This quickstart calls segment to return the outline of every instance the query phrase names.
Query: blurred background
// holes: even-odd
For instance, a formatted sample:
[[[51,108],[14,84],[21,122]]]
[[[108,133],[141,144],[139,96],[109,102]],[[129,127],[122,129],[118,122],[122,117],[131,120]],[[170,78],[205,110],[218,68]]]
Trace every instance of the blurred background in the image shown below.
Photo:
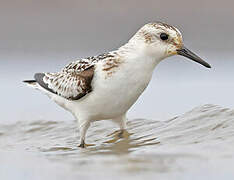
[[[20,0],[22,1],[12,0],[7,1],[1,0],[0,11],[0,78],[1,86],[0,101],[1,124],[19,120],[40,119],[67,120],[74,118],[52,102],[44,95],[32,89],[25,87],[21,80],[32,78],[35,72],[49,72],[58,71],[68,63],[79,58],[91,56],[110,51],[115,49],[127,42],[130,37],[143,25],[149,22],[162,21],[175,26],[180,29],[183,35],[185,45],[212,65],[212,69],[207,69],[182,57],[171,57],[160,64],[156,69],[152,80],[148,88],[129,112],[129,118],[146,118],[164,120],[183,113],[197,106],[205,104],[215,104],[227,107],[234,107],[233,97],[234,87],[233,83],[234,71],[233,50],[234,34],[234,13],[233,8],[234,2],[230,0],[217,1],[209,0],[205,1],[201,0],[191,1],[184,0],[180,1],[159,1],[155,0],[137,1],[130,0],[120,1],[113,1],[95,0],[90,1],[68,0],[64,1],[60,0]]]
[[[91,179],[146,179],[222,179],[228,179],[233,180],[234,153],[234,103],[233,99],[234,85],[234,50],[233,46],[234,38],[234,1],[228,0],[196,0],[192,1],[186,0],[169,1],[155,0],[120,0],[116,1],[92,0],[0,0],[0,160],[0,179],[20,179],[24,180],[41,179]],[[128,128],[129,134],[121,138],[113,132],[117,129],[112,123],[104,122],[93,123],[87,134],[87,143],[95,144],[85,149],[77,148],[79,137],[77,123],[72,115],[56,105],[43,94],[26,86],[21,82],[26,79],[32,79],[35,72],[57,72],[70,62],[80,58],[96,55],[116,49],[127,42],[142,25],[155,21],[162,21],[175,26],[182,32],[185,45],[209,63],[213,68],[208,69],[183,57],[177,56],[171,57],[163,61],[156,67],[152,80],[147,89],[128,113]],[[169,121],[164,121],[176,116],[180,116]]]

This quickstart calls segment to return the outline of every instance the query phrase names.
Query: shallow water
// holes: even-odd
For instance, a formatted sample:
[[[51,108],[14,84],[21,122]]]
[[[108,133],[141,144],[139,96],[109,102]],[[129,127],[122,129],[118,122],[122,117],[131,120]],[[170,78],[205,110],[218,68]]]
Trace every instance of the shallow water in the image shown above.
[[[209,70],[178,57],[174,57],[161,63],[156,69],[152,80],[149,86],[132,108],[128,114],[128,130],[122,138],[118,137],[117,127],[110,122],[106,121],[95,122],[90,128],[87,135],[87,143],[94,145],[84,149],[78,148],[79,134],[76,122],[70,114],[58,107],[45,96],[37,91],[26,87],[20,81],[32,77],[35,72],[48,71],[56,71],[69,62],[68,55],[61,54],[40,56],[32,55],[12,55],[7,53],[7,55],[0,54],[0,60],[1,74],[0,79],[2,86],[0,96],[1,101],[0,106],[1,115],[0,126],[0,179],[18,179],[22,180],[43,179],[95,179],[99,178],[106,179],[168,179],[220,179],[233,179],[234,175],[233,169],[234,165],[234,110],[222,107],[234,107],[234,103],[231,98],[234,90],[233,79],[233,53],[225,54],[205,54],[213,68]],[[200,104],[208,103],[221,105],[205,105],[192,109]]]
[[[67,178],[72,179],[83,178],[88,179],[92,178],[113,179],[140,179],[144,178],[153,179],[157,177],[161,179],[170,179],[174,177],[182,179],[205,179],[209,178],[218,179],[222,178],[229,179],[233,179],[234,175],[233,169],[234,161],[233,155],[234,149],[234,110],[228,109],[213,105],[205,105],[196,108],[184,114],[166,121],[159,121],[144,119],[130,119],[128,122],[128,128],[121,139],[118,135],[117,128],[111,122],[105,121],[96,122],[89,128],[86,142],[93,145],[85,149],[81,149],[77,147],[79,140],[79,134],[76,121],[47,121],[43,120],[33,121],[21,121],[11,124],[4,124],[0,125],[0,157],[1,161],[0,168],[0,179],[12,178],[23,179],[62,179]]]

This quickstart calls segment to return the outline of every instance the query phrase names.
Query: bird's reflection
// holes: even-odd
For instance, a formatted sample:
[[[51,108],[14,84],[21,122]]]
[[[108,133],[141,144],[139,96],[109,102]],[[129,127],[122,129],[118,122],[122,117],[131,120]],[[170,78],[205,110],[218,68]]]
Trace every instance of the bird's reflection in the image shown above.
[[[103,142],[103,143],[98,146],[94,147],[89,147],[86,152],[88,153],[95,154],[126,154],[131,152],[135,150],[134,149],[144,146],[157,145],[161,143],[155,138],[149,137],[151,138],[146,138],[145,136],[134,138],[133,137],[134,133],[131,133],[125,130],[126,131],[116,131],[108,135],[107,136],[108,140]]]

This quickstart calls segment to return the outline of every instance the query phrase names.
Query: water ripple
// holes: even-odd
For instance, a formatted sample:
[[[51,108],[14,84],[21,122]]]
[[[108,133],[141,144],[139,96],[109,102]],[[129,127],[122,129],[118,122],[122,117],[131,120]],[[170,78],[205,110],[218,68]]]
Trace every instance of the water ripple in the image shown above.
[[[128,129],[123,134],[121,138],[116,126],[108,121],[96,122],[91,126],[87,135],[87,143],[93,143],[85,149],[81,149],[77,147],[79,140],[79,134],[76,121],[50,121],[40,120],[32,122],[26,121],[21,121],[14,124],[4,125],[0,125],[0,149],[13,152],[24,151],[34,153],[52,161],[61,162],[75,167],[79,166],[79,172],[88,173],[87,168],[94,170],[98,169],[103,171],[107,166],[111,168],[110,172],[124,172],[147,171],[168,172],[173,171],[178,168],[187,169],[187,165],[181,164],[177,162],[193,159],[193,163],[202,159],[208,159],[228,157],[232,159],[234,150],[234,110],[228,109],[213,105],[205,105],[196,108],[180,116],[164,121],[158,121],[143,119],[132,119],[128,121]]]

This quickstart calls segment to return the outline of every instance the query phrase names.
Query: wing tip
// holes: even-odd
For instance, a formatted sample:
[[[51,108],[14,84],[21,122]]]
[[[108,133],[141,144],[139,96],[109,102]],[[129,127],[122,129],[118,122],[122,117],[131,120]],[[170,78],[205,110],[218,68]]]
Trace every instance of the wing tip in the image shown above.
[[[23,80],[22,82],[24,83],[31,84],[36,83],[36,80]]]
[[[22,82],[26,84],[27,86],[35,88],[37,86],[37,82],[34,80],[23,80]]]
[[[43,79],[44,75],[44,73],[37,73],[34,75],[34,79],[32,80],[24,80],[21,82],[28,84],[33,84],[37,82],[40,84],[38,81],[41,81],[39,80]]]
[[[43,79],[45,75],[45,73],[35,73],[34,76],[36,82],[43,88],[51,92],[51,93],[58,94],[50,88],[49,88],[48,84],[46,84],[43,80]]]

